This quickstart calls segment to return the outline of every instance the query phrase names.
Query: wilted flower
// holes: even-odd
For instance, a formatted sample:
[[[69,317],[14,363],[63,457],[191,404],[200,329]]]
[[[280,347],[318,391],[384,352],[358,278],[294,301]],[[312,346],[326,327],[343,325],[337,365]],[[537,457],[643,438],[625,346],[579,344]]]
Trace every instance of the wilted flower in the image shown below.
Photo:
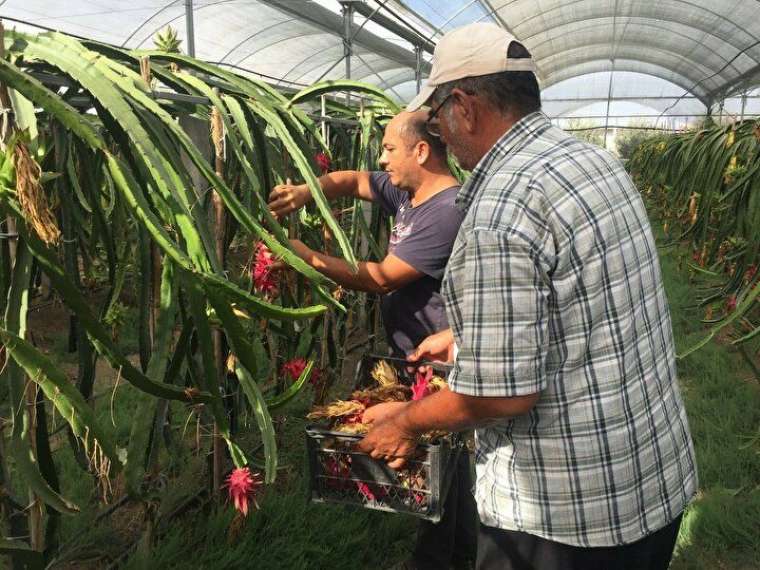
[[[251,271],[255,289],[265,294],[276,294],[278,287],[278,280],[274,272],[273,267],[276,261],[275,256],[263,242],[259,242],[255,249],[255,256]]]
[[[235,468],[227,478],[225,485],[227,487],[230,499],[233,501],[235,509],[239,511],[243,516],[247,516],[248,512],[249,501],[253,502],[254,506],[258,507],[256,500],[256,496],[259,488],[263,484],[258,473],[252,474],[247,466],[242,468]]]
[[[324,152],[320,152],[315,155],[315,160],[317,164],[322,172],[322,174],[326,174],[330,170],[331,162],[329,156]]]
[[[731,313],[732,312],[736,309],[737,304],[737,300],[736,295],[732,294],[727,298],[726,302],[726,306],[727,312]]]

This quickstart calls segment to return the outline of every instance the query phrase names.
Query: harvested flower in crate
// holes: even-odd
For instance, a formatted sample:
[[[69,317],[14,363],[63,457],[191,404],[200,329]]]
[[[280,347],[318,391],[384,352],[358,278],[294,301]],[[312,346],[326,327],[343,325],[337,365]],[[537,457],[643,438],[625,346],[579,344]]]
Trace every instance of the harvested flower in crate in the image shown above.
[[[344,433],[363,434],[369,432],[369,425],[363,423],[362,418],[363,413],[366,409],[379,403],[415,401],[447,387],[446,380],[434,375],[432,369],[428,368],[427,372],[416,372],[415,383],[411,388],[400,383],[396,370],[384,360],[380,360],[372,370],[371,375],[378,385],[372,387],[354,391],[351,396],[351,401],[337,400],[325,406],[316,406],[306,417],[312,420],[328,420],[330,429]],[[434,434],[428,434],[423,438],[429,441],[431,435],[440,436],[439,431]]]

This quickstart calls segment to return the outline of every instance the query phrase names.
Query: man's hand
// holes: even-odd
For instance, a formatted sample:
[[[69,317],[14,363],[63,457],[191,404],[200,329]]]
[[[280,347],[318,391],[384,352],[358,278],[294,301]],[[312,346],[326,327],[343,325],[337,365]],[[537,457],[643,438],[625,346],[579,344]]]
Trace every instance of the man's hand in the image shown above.
[[[280,184],[274,187],[269,197],[269,207],[276,218],[282,218],[288,214],[299,209],[311,199],[311,195],[307,185]]]
[[[407,356],[407,360],[411,362],[416,362],[420,360],[427,360],[451,363],[454,359],[454,339],[452,329],[446,329],[425,338],[412,353]]]
[[[407,406],[408,402],[387,402],[372,406],[365,411],[362,416],[363,423],[368,424],[379,423],[399,413]]]
[[[399,421],[399,415],[394,415],[385,420],[373,425],[368,433],[357,445],[358,450],[369,454],[372,458],[386,460],[390,468],[397,470],[403,467],[407,459],[414,454],[420,436],[404,429]]]

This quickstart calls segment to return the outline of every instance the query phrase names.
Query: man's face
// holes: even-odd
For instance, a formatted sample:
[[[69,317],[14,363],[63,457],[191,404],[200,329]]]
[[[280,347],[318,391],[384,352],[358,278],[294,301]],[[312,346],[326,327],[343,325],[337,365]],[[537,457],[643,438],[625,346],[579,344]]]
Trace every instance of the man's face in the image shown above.
[[[383,151],[379,159],[380,166],[390,174],[390,180],[392,184],[404,190],[414,190],[419,182],[419,173],[422,166],[417,160],[416,145],[411,144],[403,135],[402,128],[404,117],[400,115],[389,122],[386,127],[383,139]]]
[[[471,140],[463,128],[459,125],[458,100],[452,96],[447,98],[434,95],[431,101],[431,109],[430,114],[436,113],[430,123],[430,131],[440,133],[440,137],[447,146],[448,150],[454,155],[462,168],[470,171],[478,162],[480,157],[476,156],[472,149]]]

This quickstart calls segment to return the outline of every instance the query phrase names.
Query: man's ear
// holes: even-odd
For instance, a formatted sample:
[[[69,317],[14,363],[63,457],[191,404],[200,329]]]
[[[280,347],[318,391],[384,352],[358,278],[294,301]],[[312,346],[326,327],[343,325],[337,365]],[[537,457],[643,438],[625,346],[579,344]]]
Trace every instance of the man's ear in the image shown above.
[[[419,141],[415,146],[415,150],[416,160],[419,165],[424,165],[430,157],[430,148],[427,142],[423,141]]]
[[[459,116],[462,122],[462,125],[467,133],[474,133],[477,128],[477,123],[479,118],[477,100],[475,96],[471,95],[460,89],[456,88],[452,90],[452,113]]]

